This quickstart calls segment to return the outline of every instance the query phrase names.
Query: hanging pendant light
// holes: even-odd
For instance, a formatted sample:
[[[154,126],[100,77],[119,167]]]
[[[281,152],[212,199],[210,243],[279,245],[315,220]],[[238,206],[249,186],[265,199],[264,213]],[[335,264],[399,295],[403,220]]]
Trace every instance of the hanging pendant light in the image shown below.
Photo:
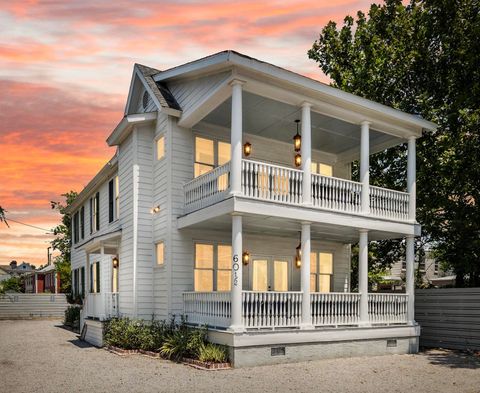
[[[301,136],[299,133],[299,126],[300,120],[298,119],[295,120],[296,126],[296,134],[293,138],[294,144],[294,149],[297,153],[298,152],[301,150]]]
[[[299,268],[301,267],[301,257],[302,253],[301,248],[301,231],[299,237],[300,237],[300,241],[297,247],[296,246],[295,264],[296,267]]]
[[[295,164],[296,167],[300,167],[302,164],[301,154],[297,153],[294,160]]]

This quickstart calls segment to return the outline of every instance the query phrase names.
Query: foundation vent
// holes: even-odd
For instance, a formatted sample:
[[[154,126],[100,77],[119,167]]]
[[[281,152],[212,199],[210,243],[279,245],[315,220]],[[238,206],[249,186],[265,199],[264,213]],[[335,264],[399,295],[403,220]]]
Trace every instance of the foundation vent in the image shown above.
[[[395,339],[388,339],[387,342],[387,348],[390,347],[397,347],[397,340]]]
[[[286,352],[286,351],[285,347],[272,347],[271,350],[271,356],[285,356]]]

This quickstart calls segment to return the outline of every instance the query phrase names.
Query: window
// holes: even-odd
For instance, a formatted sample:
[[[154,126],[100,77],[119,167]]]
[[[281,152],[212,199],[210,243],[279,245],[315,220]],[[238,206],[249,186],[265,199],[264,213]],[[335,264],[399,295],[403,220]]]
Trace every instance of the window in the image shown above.
[[[98,231],[100,228],[100,214],[99,210],[100,202],[100,197],[99,192],[97,192],[93,200],[93,213],[92,217],[93,223],[94,228],[93,231]]]
[[[119,188],[119,178],[117,175],[115,178],[114,184],[115,182],[115,216],[117,219],[119,218],[120,210]]]
[[[100,262],[96,262],[92,263],[90,267],[90,292],[93,293],[100,293]]]
[[[119,197],[118,192],[119,194],[118,176],[113,177],[109,182],[109,221],[110,223],[119,218]]]
[[[333,168],[331,165],[320,163],[312,162],[311,165],[311,172],[317,174],[324,176],[332,177],[333,175]]]
[[[194,287],[195,291],[205,292],[214,291],[229,291],[231,287],[231,266],[232,250],[230,245],[223,245],[203,244],[197,243],[195,246],[195,258],[194,281]]]
[[[118,272],[119,270],[119,260],[117,256],[114,256],[116,257],[112,258],[112,291],[113,293],[117,293],[118,292],[119,282]],[[115,260],[116,262],[116,263],[114,262]]]
[[[75,269],[73,272],[74,276],[73,284],[73,293],[75,297],[79,295],[79,269]]]
[[[89,212],[90,212],[89,216],[90,234],[92,234],[94,230],[93,223],[93,204],[94,206],[93,198],[90,198],[89,203]]]
[[[157,140],[156,145],[156,149],[157,155],[156,153],[157,160],[159,160],[163,158],[165,154],[165,143],[164,136],[162,136]]]
[[[82,298],[85,296],[85,267],[81,267],[80,270],[80,281],[81,287],[80,291]]]
[[[164,265],[164,243],[162,242],[160,242],[156,244],[156,263],[159,267],[160,266]]]
[[[84,206],[82,206],[80,212],[80,233],[81,239],[84,239],[85,233],[85,210]]]
[[[79,212],[77,211],[74,215],[73,219],[74,237],[74,243],[77,243],[79,240]]]
[[[195,152],[194,175],[197,177],[212,170],[217,166],[222,165],[230,161],[230,143],[218,141],[201,137],[195,137]],[[219,180],[219,186],[222,187],[223,183],[227,183],[227,175],[224,180]]]
[[[310,255],[310,287],[312,292],[320,292],[327,293],[332,290],[333,278],[333,254],[324,252],[312,252]]]

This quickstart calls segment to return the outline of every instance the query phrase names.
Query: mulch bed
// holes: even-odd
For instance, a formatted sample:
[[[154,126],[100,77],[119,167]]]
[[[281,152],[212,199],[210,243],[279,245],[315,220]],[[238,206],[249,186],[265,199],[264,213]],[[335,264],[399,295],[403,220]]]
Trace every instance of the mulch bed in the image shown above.
[[[231,364],[227,362],[223,363],[203,362],[197,359],[183,358],[182,360],[184,364],[192,367],[197,369],[209,371],[216,370],[222,370],[231,368]],[[160,353],[156,352],[142,350],[132,349],[128,350],[114,346],[108,346],[104,348],[112,353],[122,357],[125,357],[130,355],[139,354],[150,358],[157,359],[161,359]]]

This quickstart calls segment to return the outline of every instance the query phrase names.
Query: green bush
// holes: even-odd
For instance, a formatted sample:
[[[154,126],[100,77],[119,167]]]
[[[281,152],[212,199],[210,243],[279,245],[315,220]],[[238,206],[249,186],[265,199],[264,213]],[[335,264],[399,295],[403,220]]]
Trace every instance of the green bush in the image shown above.
[[[104,341],[106,345],[119,347],[125,349],[137,349],[158,352],[164,357],[175,361],[179,361],[185,357],[198,359],[203,350],[205,358],[213,359],[218,358],[223,359],[229,356],[222,356],[221,351],[218,346],[212,349],[207,341],[207,327],[195,329],[187,326],[184,319],[178,325],[173,317],[168,323],[165,321],[154,321],[148,322],[126,318],[115,318],[106,322],[104,326]]]
[[[70,306],[65,310],[64,325],[73,327],[74,326],[75,322],[80,320],[80,307],[76,306]]]
[[[227,347],[210,343],[206,343],[200,347],[199,353],[198,355],[198,359],[203,362],[209,362],[222,363],[227,362],[229,356]]]

